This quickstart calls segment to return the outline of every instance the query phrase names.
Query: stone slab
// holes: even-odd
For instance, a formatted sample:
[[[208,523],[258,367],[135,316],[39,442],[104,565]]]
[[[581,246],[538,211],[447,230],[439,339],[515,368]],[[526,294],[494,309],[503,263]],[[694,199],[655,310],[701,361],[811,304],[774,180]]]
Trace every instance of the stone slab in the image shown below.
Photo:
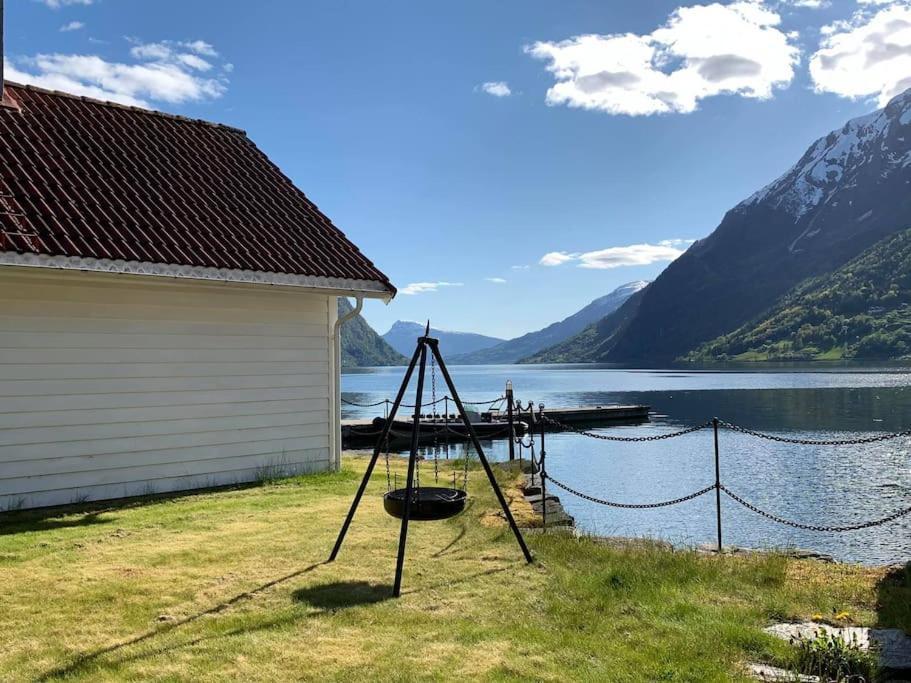
[[[819,677],[794,673],[788,670],[773,666],[764,664],[749,664],[749,673],[752,678],[763,681],[783,682],[792,683],[796,681],[800,683],[816,683],[820,681]]]
[[[763,629],[768,633],[785,640],[793,638],[814,638],[822,630],[839,638],[846,642],[856,642],[860,648],[867,650],[873,647],[878,651],[881,667],[895,671],[911,671],[911,637],[899,629],[879,629],[863,627],[837,627],[815,622],[805,622],[801,623],[780,623]]]
[[[786,548],[747,548],[735,546],[722,546],[722,554],[731,555],[769,554],[771,553],[783,555],[795,559],[811,559],[826,562],[835,563],[836,561],[833,556],[816,551],[806,549],[785,547]],[[711,554],[717,553],[716,545],[713,543],[704,543],[696,546],[697,552]]]

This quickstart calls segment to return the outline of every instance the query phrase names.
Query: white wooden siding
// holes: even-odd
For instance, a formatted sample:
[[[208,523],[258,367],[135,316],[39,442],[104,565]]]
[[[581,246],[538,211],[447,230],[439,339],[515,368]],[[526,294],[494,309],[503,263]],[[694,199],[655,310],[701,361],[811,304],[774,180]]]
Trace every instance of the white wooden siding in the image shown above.
[[[265,473],[313,471],[330,468],[334,461],[336,411],[331,400],[334,381],[331,336],[336,298],[292,288],[201,283],[150,278],[0,267],[0,509],[43,506],[250,481]]]

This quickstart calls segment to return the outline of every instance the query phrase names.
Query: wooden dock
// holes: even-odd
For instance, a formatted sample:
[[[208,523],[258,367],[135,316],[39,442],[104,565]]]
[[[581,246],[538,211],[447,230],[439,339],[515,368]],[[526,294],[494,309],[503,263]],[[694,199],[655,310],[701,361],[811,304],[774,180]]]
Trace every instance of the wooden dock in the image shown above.
[[[361,448],[375,445],[376,440],[380,437],[386,421],[382,416],[371,419],[342,420],[342,443],[344,448]],[[463,441],[469,439],[468,431],[459,419],[447,420],[437,418],[420,420],[419,443],[424,446],[429,443],[449,441]],[[472,426],[480,439],[487,440],[507,438],[510,426],[504,421],[473,421]],[[394,419],[390,433],[390,444],[398,449],[410,443],[413,424],[413,419]],[[521,437],[528,429],[524,422],[516,421],[514,426],[516,435]]]
[[[636,424],[648,421],[649,417],[650,405],[609,405],[607,406],[589,406],[569,408],[545,408],[544,414],[559,423],[579,427],[586,426],[590,427],[617,424]],[[541,421],[539,412],[519,411],[515,415],[515,419],[539,425]],[[494,422],[506,419],[506,409],[486,412],[481,414],[482,420]],[[545,431],[554,431],[553,426],[547,425]]]
[[[612,405],[568,408],[545,408],[545,415],[562,424],[579,428],[615,425],[641,424],[648,421],[650,407],[646,405]],[[463,441],[469,439],[467,431],[459,419],[454,415],[447,419],[426,417],[420,421],[419,444],[424,445],[431,443],[449,441]],[[344,448],[362,448],[374,446],[382,431],[386,421],[382,416],[371,419],[342,420],[342,443]],[[505,439],[509,433],[506,410],[495,410],[481,413],[480,420],[473,420],[472,425],[479,438],[484,440]],[[399,450],[410,443],[413,419],[395,419],[391,430],[390,445]],[[514,414],[515,434],[522,437],[530,428],[539,433],[541,423],[540,412],[518,411]],[[551,424],[545,422],[545,431],[560,431]]]

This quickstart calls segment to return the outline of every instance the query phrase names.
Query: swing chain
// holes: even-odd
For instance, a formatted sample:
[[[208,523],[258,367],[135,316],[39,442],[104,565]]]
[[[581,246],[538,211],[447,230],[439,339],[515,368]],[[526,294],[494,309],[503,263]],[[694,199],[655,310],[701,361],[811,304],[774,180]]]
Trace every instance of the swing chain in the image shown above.
[[[387,484],[387,492],[392,490],[391,474],[390,465],[390,457],[389,438],[387,434],[385,441],[385,461]]]
[[[433,353],[430,354],[431,368],[431,382],[433,406],[433,428],[434,432],[433,448],[434,470],[434,479],[435,483],[439,483],[439,448],[436,418],[436,404],[437,400],[436,393],[436,368],[435,357]]]

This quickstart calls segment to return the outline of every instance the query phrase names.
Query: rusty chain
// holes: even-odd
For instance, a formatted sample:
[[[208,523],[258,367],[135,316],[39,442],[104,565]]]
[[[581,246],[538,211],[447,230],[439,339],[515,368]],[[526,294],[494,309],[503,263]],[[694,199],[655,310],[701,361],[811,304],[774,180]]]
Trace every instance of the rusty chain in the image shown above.
[[[571,494],[583,499],[602,505],[610,507],[629,509],[648,509],[666,507],[682,503],[699,497],[715,489],[715,485],[713,484],[691,494],[676,499],[652,503],[620,503],[597,498],[578,491],[553,478],[548,474],[542,472],[542,478],[552,483]]]
[[[898,438],[911,436],[911,430],[906,430],[901,432],[889,433],[874,436],[855,439],[821,440],[788,438],[766,433],[760,432],[719,419],[718,424],[732,431],[771,441],[793,444],[817,446],[838,446],[867,444],[891,440]]]
[[[788,520],[763,510],[750,503],[734,493],[722,484],[719,488],[729,497],[748,509],[770,520],[798,529],[822,532],[844,532],[860,530],[888,523],[911,513],[911,506],[899,510],[885,517],[867,522],[844,526],[826,526],[805,524]]]
[[[678,437],[705,429],[712,426],[712,421],[707,421],[702,424],[671,433],[647,436],[629,437],[611,436],[592,432],[568,425],[558,421],[542,413],[540,416],[542,420],[558,428],[563,431],[570,431],[585,436],[596,439],[608,441],[629,442],[647,442],[658,441]]]

